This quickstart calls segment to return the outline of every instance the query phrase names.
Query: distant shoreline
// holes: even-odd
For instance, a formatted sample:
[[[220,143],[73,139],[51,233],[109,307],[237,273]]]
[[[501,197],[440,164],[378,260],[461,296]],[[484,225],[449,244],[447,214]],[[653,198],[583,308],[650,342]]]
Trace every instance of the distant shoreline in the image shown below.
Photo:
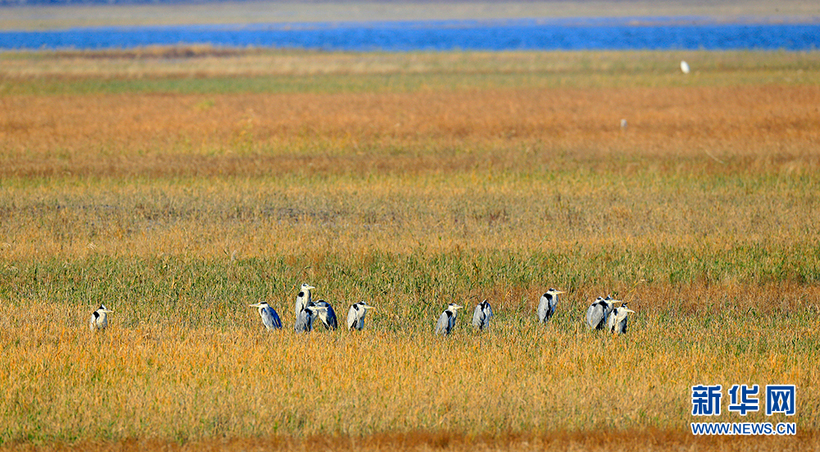
[[[774,3],[763,0],[750,0],[739,2],[720,1],[715,3],[632,0],[619,1],[585,0],[563,1],[512,1],[508,2],[470,1],[428,2],[340,1],[318,2],[264,2],[260,1],[134,5],[62,5],[12,6],[1,3],[0,30],[42,30],[105,26],[135,26],[160,25],[290,23],[418,20],[476,20],[499,19],[591,17],[707,17],[723,23],[745,22],[782,23],[820,23],[820,3],[797,0],[785,0]]]

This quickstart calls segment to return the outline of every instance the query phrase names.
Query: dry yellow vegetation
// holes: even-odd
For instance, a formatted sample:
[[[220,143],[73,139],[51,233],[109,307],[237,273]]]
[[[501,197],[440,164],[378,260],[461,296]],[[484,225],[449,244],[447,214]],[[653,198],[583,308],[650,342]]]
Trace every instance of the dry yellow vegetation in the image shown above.
[[[124,75],[121,62],[147,61],[136,55],[13,54],[0,81],[0,448],[169,449],[304,449],[318,444],[331,449],[443,449],[728,450],[817,448],[820,411],[817,367],[820,263],[817,223],[820,152],[820,87],[802,68],[815,68],[817,55],[701,53],[711,69],[696,79],[656,72],[668,58],[660,53],[599,54],[615,67],[630,67],[638,81],[610,83],[610,66],[588,66],[588,54],[502,54],[507,70],[493,72],[484,54],[414,54],[385,56],[393,69],[373,55],[287,53],[296,68],[277,74],[235,73],[210,61],[230,61],[235,55],[188,54],[187,64],[207,70],[185,75],[184,50],[151,57],[137,76]],[[692,384],[797,384],[799,405],[795,418],[724,414],[719,421],[797,422],[798,438],[700,439],[690,434]],[[360,335],[340,331],[293,334],[293,300],[300,283],[309,282],[344,315],[349,304],[364,298],[378,306]],[[590,333],[580,321],[594,297],[610,293],[628,300],[637,312],[625,337]],[[445,340],[431,335],[435,319],[450,300],[468,305],[453,336]],[[567,291],[551,326],[537,326],[533,308],[550,285]],[[497,316],[490,330],[479,335],[468,328],[470,310],[481,299],[489,297]],[[267,334],[249,303],[267,299],[284,319],[285,330]],[[366,60],[355,72],[338,69],[310,79],[317,58]],[[88,332],[86,318],[101,301],[115,310],[103,335]],[[272,55],[254,50],[237,56],[254,68]],[[75,72],[48,71],[44,59]],[[151,70],[172,60],[176,70]]]

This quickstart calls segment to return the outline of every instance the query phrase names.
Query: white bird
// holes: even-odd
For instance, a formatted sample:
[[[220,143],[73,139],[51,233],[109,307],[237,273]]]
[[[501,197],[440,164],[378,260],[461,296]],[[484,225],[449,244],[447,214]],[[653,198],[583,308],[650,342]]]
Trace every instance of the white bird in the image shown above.
[[[680,66],[681,71],[685,74],[689,74],[690,72],[690,68],[687,62],[685,61],[681,61]]]
[[[309,332],[313,330],[313,324],[320,312],[327,309],[323,306],[319,306],[311,305],[302,310],[297,317],[294,328],[296,332]]]
[[[100,305],[100,307],[92,313],[90,320],[89,326],[92,331],[96,331],[105,329],[108,325],[107,314],[115,312],[112,310],[108,310],[104,305]]]
[[[628,125],[627,120],[625,119],[621,119],[620,122],[620,127],[622,130],[626,130]]]
[[[311,291],[314,287],[307,284],[302,284],[295,303],[295,313],[297,317],[298,317],[302,310],[307,307],[312,298]]]
[[[614,303],[623,303],[619,300],[615,300],[608,296],[606,299],[598,297],[587,310],[586,319],[587,325],[592,329],[603,330],[607,325],[607,321],[614,308]]]
[[[364,318],[368,309],[375,309],[375,307],[367,304],[365,301],[361,301],[352,305],[349,310],[347,318],[347,324],[348,330],[362,330],[364,327]]]
[[[494,315],[488,300],[484,300],[476,306],[472,320],[472,325],[480,330],[487,328],[490,320]]]
[[[263,301],[258,303],[249,305],[251,307],[258,308],[258,311],[264,325],[268,330],[275,329],[282,329],[282,324],[280,318],[276,311],[267,303],[267,302]]]
[[[464,307],[451,302],[445,311],[441,315],[438,320],[435,331],[435,334],[440,335],[448,335],[454,327],[458,309],[462,309]]]
[[[557,295],[565,293],[565,292],[550,288],[541,297],[538,305],[537,312],[538,321],[542,323],[549,321],[554,314],[557,306]]]
[[[329,303],[323,300],[319,300],[313,305],[316,307],[320,307],[325,308],[317,311],[318,318],[322,321],[326,329],[336,330],[338,326],[337,319],[335,312],[332,307]]]
[[[621,334],[625,334],[627,329],[628,313],[633,313],[636,312],[624,306],[623,306],[613,309],[612,313],[609,317],[608,322],[608,328],[611,333]]]

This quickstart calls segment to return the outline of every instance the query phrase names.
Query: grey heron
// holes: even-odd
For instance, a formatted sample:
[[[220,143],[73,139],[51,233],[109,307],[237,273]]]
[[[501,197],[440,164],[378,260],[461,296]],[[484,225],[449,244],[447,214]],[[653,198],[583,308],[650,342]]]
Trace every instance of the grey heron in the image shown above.
[[[99,308],[92,313],[90,320],[89,326],[92,331],[103,330],[108,326],[107,314],[115,311],[109,310],[105,306],[101,304]]]
[[[282,324],[280,318],[276,311],[267,303],[267,302],[263,301],[258,303],[249,305],[251,307],[258,308],[258,311],[264,325],[268,330],[275,329],[282,329]]]
[[[324,311],[328,308],[311,304],[303,309],[296,318],[295,327],[294,326],[296,332],[309,332],[313,330],[313,325],[320,312]]]
[[[302,284],[295,303],[295,311],[297,318],[301,312],[311,301],[311,290],[316,288],[307,284]]]
[[[472,325],[480,330],[482,330],[488,327],[490,319],[494,316],[493,312],[489,302],[486,299],[480,303],[478,303],[474,311],[472,321]]]
[[[557,295],[565,293],[565,292],[551,288],[545,292],[540,299],[537,312],[538,321],[542,323],[549,321],[554,314],[557,306]]]
[[[323,300],[317,300],[314,305],[316,307],[320,307],[325,308],[317,311],[318,318],[322,321],[326,329],[336,330],[338,326],[337,319],[335,312],[332,307],[329,303]]]
[[[436,325],[435,332],[436,335],[449,335],[454,326],[457,315],[457,310],[464,307],[454,303],[450,303],[445,311],[440,316]]]
[[[614,308],[614,303],[623,303],[619,300],[615,300],[608,296],[606,299],[599,297],[590,306],[587,311],[586,318],[586,322],[590,329],[601,330],[607,326],[607,321]]]
[[[347,318],[347,324],[348,330],[362,330],[364,327],[364,318],[368,309],[375,309],[375,307],[367,304],[365,301],[361,301],[352,305],[349,310]]]
[[[624,306],[613,309],[612,313],[609,317],[608,322],[608,330],[613,333],[625,334],[627,329],[628,314],[636,312]]]

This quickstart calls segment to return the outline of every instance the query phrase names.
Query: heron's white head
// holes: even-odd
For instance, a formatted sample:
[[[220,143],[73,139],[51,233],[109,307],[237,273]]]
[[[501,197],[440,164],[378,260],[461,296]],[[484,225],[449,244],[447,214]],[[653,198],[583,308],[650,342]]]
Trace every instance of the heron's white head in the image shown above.
[[[547,290],[546,293],[552,296],[556,296],[557,295],[567,293],[553,288],[551,288]]]
[[[612,309],[615,305],[624,303],[624,301],[620,300],[614,299],[610,296],[608,296],[605,298],[598,297],[598,299],[596,299],[596,302],[601,301],[605,302],[610,309]]]
[[[249,307],[260,308],[260,309],[263,308],[270,306],[269,305],[267,302],[263,301],[261,302],[249,305]]]
[[[100,308],[96,311],[103,313],[113,313],[114,311],[115,310],[110,310],[105,307],[104,305],[100,305]]]
[[[450,303],[447,309],[452,311],[454,312],[459,309],[461,309],[464,307],[461,305],[459,305],[455,303]]]
[[[305,283],[303,283],[300,288],[301,291],[308,291],[314,289],[315,289],[315,287]]]
[[[361,307],[367,310],[368,309],[376,309],[376,307],[371,305],[369,305],[364,301],[362,301],[358,303],[360,307]]]
[[[625,307],[615,308],[615,318],[616,322],[620,322],[621,321],[627,317],[629,313],[634,313],[635,311]]]

